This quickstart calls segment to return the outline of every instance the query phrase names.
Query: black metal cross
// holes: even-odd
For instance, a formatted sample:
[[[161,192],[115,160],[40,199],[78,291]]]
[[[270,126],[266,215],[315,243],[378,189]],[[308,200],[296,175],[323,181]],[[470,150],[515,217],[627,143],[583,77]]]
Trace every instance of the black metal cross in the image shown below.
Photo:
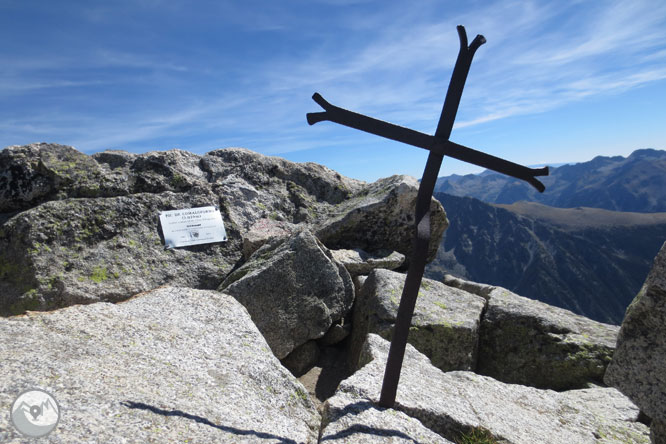
[[[526,181],[542,193],[546,187],[534,177],[549,175],[548,167],[533,169],[448,141],[451,133],[465,83],[475,51],[487,40],[481,35],[477,35],[469,46],[464,26],[457,26],[460,43],[460,48],[437,128],[434,136],[425,134],[346,110],[330,104],[316,92],[312,99],[326,111],[306,114],[309,125],[326,120],[429,150],[429,154],[417,196],[415,217],[416,230],[412,255],[398,311],[385,372],[379,404],[384,407],[393,407],[395,399],[410,326],[418,293],[425,267],[428,248],[430,241],[430,205],[434,188],[444,155],[448,156],[511,176]]]

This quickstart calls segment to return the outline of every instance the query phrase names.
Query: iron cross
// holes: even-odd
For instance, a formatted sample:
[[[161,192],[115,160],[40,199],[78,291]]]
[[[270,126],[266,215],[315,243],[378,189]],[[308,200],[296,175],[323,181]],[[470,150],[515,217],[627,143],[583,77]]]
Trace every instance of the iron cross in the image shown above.
[[[460,48],[437,128],[434,136],[425,134],[369,117],[331,105],[316,92],[312,99],[323,108],[324,112],[306,114],[309,125],[326,120],[418,147],[429,150],[429,154],[418,192],[415,213],[416,231],[412,256],[400,302],[387,362],[379,404],[384,407],[393,407],[395,399],[410,326],[421,281],[423,276],[430,239],[430,205],[434,188],[444,155],[448,156],[526,181],[542,193],[546,187],[534,177],[549,175],[548,167],[533,169],[457,144],[448,140],[450,136],[466,79],[476,50],[486,41],[484,37],[478,34],[469,46],[464,26],[457,26]]]

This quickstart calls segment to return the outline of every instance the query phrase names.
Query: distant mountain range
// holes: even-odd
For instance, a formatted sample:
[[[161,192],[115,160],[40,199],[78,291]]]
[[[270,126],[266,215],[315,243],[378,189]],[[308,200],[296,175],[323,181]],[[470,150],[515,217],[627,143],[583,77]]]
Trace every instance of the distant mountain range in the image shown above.
[[[666,213],[645,214],[617,212],[591,208],[562,209],[524,202],[508,205],[492,205],[473,198],[436,193],[435,197],[443,204],[450,221],[436,259],[426,268],[426,276],[437,279],[448,273],[474,281],[503,286],[519,294],[570,310],[599,321],[616,324],[621,323],[626,308],[640,288],[660,247],[666,239]],[[570,202],[582,202],[584,189],[609,198],[614,193],[603,193],[596,180],[611,182],[611,176],[617,179],[617,187],[626,190],[654,190],[653,185],[664,180],[653,173],[666,165],[666,152],[644,151],[635,153],[623,162],[617,158],[598,158],[584,164],[558,168],[555,177],[568,179],[570,184],[559,192],[561,203],[565,201],[565,188],[572,190]],[[652,202],[649,208],[662,208],[665,193],[663,188],[657,193],[647,194],[645,201]],[[631,177],[640,170],[649,173],[647,182],[639,187],[640,180],[626,181],[617,177]],[[641,158],[654,158],[650,169]],[[489,183],[500,184],[496,178]],[[480,183],[467,179],[466,183]],[[512,187],[506,182],[503,187]]]
[[[666,212],[666,150],[642,149],[634,152],[626,158],[620,156],[610,157],[599,156],[587,162],[565,165],[551,169],[551,175],[540,179],[546,186],[545,193],[539,193],[528,184],[497,173],[487,171],[481,174],[460,176],[456,175],[439,178],[434,191],[453,195],[473,197],[488,203],[511,204],[520,201],[530,201],[561,208],[591,207],[617,211],[646,212]]]

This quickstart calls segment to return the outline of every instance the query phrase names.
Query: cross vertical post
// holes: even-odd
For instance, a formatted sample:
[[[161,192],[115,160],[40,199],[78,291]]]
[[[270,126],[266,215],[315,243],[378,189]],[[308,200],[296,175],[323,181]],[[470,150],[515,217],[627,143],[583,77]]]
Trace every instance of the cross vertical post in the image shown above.
[[[478,165],[528,182],[542,193],[546,187],[534,177],[548,175],[548,168],[529,168],[449,141],[450,136],[474,53],[485,42],[485,38],[478,34],[469,46],[464,26],[457,26],[460,43],[460,48],[435,134],[431,136],[343,109],[330,104],[317,93],[313,94],[313,100],[323,108],[324,112],[308,113],[306,117],[310,125],[327,120],[394,140],[429,150],[429,155],[417,195],[415,215],[415,235],[410,263],[404,286],[393,332],[379,403],[383,407],[393,407],[395,400],[411,322],[420,286],[424,272],[431,235],[430,228],[430,205],[437,177],[444,155]]]
[[[426,263],[427,254],[431,236],[430,223],[430,204],[438,174],[443,160],[443,155],[430,151],[419,188],[417,196],[415,216],[416,230],[410,263],[401,298],[395,324],[384,377],[379,405],[385,407],[392,407],[394,404],[410,326]],[[450,136],[474,53],[486,41],[483,36],[477,35],[469,47],[465,27],[457,26],[460,42],[460,49],[435,134],[436,138],[448,140]]]

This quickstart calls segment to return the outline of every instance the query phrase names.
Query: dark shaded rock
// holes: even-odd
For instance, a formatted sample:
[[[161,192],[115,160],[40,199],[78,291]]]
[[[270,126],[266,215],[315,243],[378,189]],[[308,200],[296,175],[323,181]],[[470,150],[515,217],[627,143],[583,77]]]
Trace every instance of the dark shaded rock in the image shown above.
[[[335,345],[341,342],[348,337],[351,332],[352,325],[349,323],[334,323],[331,327],[327,332],[322,338],[318,340],[319,343],[325,346]]]
[[[435,366],[443,370],[473,370],[476,366],[480,319],[485,303],[483,298],[428,279],[423,279],[411,324],[408,342],[430,358]],[[376,333],[388,340],[392,339],[393,331],[406,275],[386,270],[377,269],[373,271],[366,280],[357,298],[354,308],[350,366],[355,368],[361,348],[368,333]]]
[[[650,426],[650,436],[652,444],[662,444],[666,443],[666,422],[659,420],[653,420]]]
[[[604,374],[613,354],[618,331],[618,327],[593,321],[565,310],[513,294],[505,289],[498,287],[490,292],[486,311],[482,321],[479,347],[478,372],[505,382],[559,390],[587,387],[589,383],[602,384]]]
[[[295,348],[288,356],[281,360],[282,364],[293,374],[298,377],[302,375],[312,368],[316,363],[321,353],[316,341],[311,340]]]
[[[414,221],[415,205],[419,184],[417,180],[408,176],[392,176],[364,186],[349,199],[332,208],[326,218],[320,221],[315,229],[315,235],[331,249],[350,249],[359,248],[370,252],[382,249],[402,253],[409,259],[415,230]],[[435,257],[441,237],[448,225],[448,221],[443,207],[433,198],[430,205],[431,214],[431,241],[428,252],[428,262]]]
[[[298,379],[308,391],[319,412],[320,411],[322,403],[333,396],[337,388],[339,383],[350,375],[347,367],[345,358],[346,354],[344,347],[332,346],[325,346],[320,348],[320,354],[317,363],[309,370]]]
[[[302,385],[272,356],[264,339],[252,322],[246,310],[231,296],[212,291],[165,287],[137,296],[121,304],[103,303],[70,307],[50,313],[36,313],[0,320],[0,385],[0,405],[9,407],[16,396],[26,388],[39,387],[49,391],[57,400],[62,410],[61,421],[45,441],[56,443],[117,442],[194,442],[199,443],[248,442],[317,443],[320,417]],[[0,437],[5,442],[26,442],[10,424],[8,413],[0,416]]]
[[[322,337],[334,322],[344,317],[351,308],[355,296],[350,275],[342,265],[333,261],[331,254],[309,231],[304,230],[286,239],[279,239],[265,245],[255,252],[245,264],[227,277],[218,290],[233,295],[247,308],[253,320],[267,340],[276,356],[282,360],[297,347],[309,340]]]
[[[617,339],[617,348],[605,377],[607,383],[617,388],[632,399],[646,414],[656,421],[666,424],[666,242],[656,257],[652,268],[642,288],[628,309]]]

